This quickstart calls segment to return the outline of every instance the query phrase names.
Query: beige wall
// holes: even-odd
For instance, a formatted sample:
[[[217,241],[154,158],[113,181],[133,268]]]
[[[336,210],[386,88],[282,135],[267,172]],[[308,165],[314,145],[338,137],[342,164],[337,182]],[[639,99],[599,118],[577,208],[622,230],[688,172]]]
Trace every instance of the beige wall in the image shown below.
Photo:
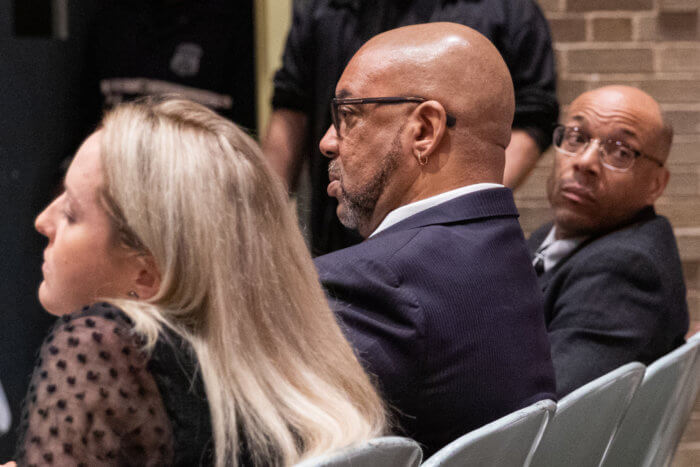
[[[257,98],[257,121],[260,135],[264,135],[266,130],[270,111],[270,99],[272,91],[272,78],[275,71],[279,66],[282,52],[291,20],[292,0],[255,0],[256,68]]]

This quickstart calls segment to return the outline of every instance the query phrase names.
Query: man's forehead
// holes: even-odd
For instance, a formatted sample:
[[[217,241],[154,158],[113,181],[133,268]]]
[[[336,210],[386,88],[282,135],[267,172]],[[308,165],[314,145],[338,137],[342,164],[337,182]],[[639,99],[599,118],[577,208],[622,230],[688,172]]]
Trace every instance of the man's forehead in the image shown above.
[[[410,73],[410,68],[402,57],[395,54],[383,47],[370,47],[361,49],[351,59],[346,66],[336,86],[336,97],[340,97],[341,92],[347,97],[370,96],[366,93],[388,92],[402,86],[399,82],[410,77],[414,77],[415,73]]]
[[[385,93],[387,88],[391,89],[390,82],[392,80],[382,79],[378,72],[370,73],[370,72],[357,69],[346,69],[336,85],[335,98],[360,97],[379,97]]]
[[[608,126],[608,130],[612,130],[620,133],[624,135],[632,136],[636,136],[639,132],[636,130],[636,126],[634,124],[630,125],[625,125],[621,122],[616,122],[612,121]],[[585,113],[576,113],[568,117],[569,122],[578,124],[584,127],[591,123],[591,119],[587,117]],[[616,126],[615,123],[619,123]]]
[[[364,80],[358,70],[353,65],[353,60],[346,67],[337,83],[335,94],[335,98],[357,97],[357,88],[360,87]]]
[[[567,121],[583,124],[603,126],[607,131],[616,131],[626,134],[640,136],[661,131],[663,124],[659,109],[655,102],[645,102],[614,93],[597,92],[590,92],[580,96],[571,105],[567,113]]]
[[[659,106],[652,98],[641,91],[634,89],[620,91],[614,88],[610,89],[603,88],[585,93],[574,100],[571,105],[567,114],[569,119],[584,118],[591,115],[599,116],[601,118],[626,117],[641,122],[661,125],[661,116]]]
[[[567,111],[566,124],[580,126],[593,137],[619,139],[628,143],[635,149],[654,156],[658,159],[665,160],[668,155],[672,134],[664,122],[660,106],[652,97],[642,91],[635,88],[612,86],[608,88],[603,88],[585,93],[574,100]],[[622,88],[621,92],[617,88]]]

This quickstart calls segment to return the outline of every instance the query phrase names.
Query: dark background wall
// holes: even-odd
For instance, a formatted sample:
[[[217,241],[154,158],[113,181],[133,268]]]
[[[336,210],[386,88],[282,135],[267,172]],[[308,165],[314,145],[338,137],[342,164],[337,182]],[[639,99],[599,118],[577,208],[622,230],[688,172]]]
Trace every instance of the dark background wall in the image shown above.
[[[40,266],[45,241],[33,230],[33,219],[51,197],[60,175],[59,162],[73,152],[80,140],[79,92],[85,29],[95,3],[84,0],[70,0],[69,35],[67,40],[53,39],[50,34],[37,36],[17,36],[14,4],[13,0],[0,0],[0,378],[13,410],[13,428],[19,418],[18,409],[25,392],[35,353],[52,319],[41,308],[36,298],[36,289],[41,277]],[[12,432],[0,438],[0,462],[9,458],[14,448],[15,436]]]
[[[0,465],[13,455],[21,402],[25,394],[37,350],[54,318],[43,311],[35,295],[41,276],[42,251],[47,241],[34,231],[33,220],[57,192],[63,173],[63,165],[99,120],[100,110],[98,78],[106,71],[108,77],[146,77],[170,80],[166,67],[173,52],[160,40],[158,34],[182,34],[187,37],[174,37],[173,48],[179,40],[205,43],[199,75],[182,78],[182,85],[197,86],[201,77],[203,86],[211,85],[216,92],[231,92],[232,101],[238,104],[228,116],[254,131],[254,61],[252,0],[230,3],[224,0],[133,0],[126,9],[125,0],[0,0],[0,379],[12,407],[13,431],[0,438]],[[125,30],[135,22],[128,19],[107,31],[99,29],[115,5],[122,6],[139,21],[142,28],[138,34]],[[54,22],[63,4],[67,28],[56,27]],[[148,67],[164,66],[166,71],[148,75]],[[217,36],[226,39],[225,45],[218,45]],[[113,69],[116,62],[125,68]],[[142,18],[156,18],[150,23]],[[159,27],[153,35],[150,28]]]

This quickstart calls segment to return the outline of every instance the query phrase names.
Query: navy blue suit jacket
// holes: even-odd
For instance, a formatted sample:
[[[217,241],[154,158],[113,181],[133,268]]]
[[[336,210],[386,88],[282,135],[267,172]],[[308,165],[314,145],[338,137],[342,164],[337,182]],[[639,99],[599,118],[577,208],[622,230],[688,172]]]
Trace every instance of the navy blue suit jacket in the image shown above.
[[[560,398],[588,382],[626,363],[637,361],[648,364],[683,344],[689,321],[682,267],[672,228],[666,218],[657,215],[651,206],[640,211],[630,223],[613,231],[591,237],[540,277],[539,281],[545,297],[545,314],[557,380],[557,392]],[[549,223],[534,232],[528,241],[530,251],[534,254],[553,225]]]
[[[428,455],[460,436],[497,418],[541,399],[554,398],[555,388],[553,369],[545,327],[541,296],[519,223],[511,191],[505,187],[467,194],[414,215],[390,227],[358,245],[316,258],[316,265],[334,311],[366,370],[375,376],[383,396],[396,411],[398,421],[405,434],[422,443]]]

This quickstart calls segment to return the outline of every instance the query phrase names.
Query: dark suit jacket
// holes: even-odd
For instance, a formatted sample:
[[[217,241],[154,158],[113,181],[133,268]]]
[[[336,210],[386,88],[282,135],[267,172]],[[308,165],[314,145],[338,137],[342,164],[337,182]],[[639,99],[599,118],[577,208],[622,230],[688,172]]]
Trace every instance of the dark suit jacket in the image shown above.
[[[631,223],[611,232],[589,239],[538,279],[545,296],[545,313],[557,380],[557,394],[561,397],[584,384],[628,362],[637,361],[648,364],[682,344],[688,328],[688,313],[685,288],[679,256],[672,228],[666,218],[656,215],[652,207],[647,207],[639,213]],[[530,237],[528,245],[533,255],[552,227],[551,223],[543,226]]]
[[[405,433],[425,445],[428,455],[460,436],[499,417],[539,400],[554,397],[553,371],[542,311],[542,302],[510,190],[499,188],[467,194],[409,217],[359,244],[315,259],[321,281],[329,295],[331,304],[365,368],[376,377],[384,397],[397,411],[397,418]]]

